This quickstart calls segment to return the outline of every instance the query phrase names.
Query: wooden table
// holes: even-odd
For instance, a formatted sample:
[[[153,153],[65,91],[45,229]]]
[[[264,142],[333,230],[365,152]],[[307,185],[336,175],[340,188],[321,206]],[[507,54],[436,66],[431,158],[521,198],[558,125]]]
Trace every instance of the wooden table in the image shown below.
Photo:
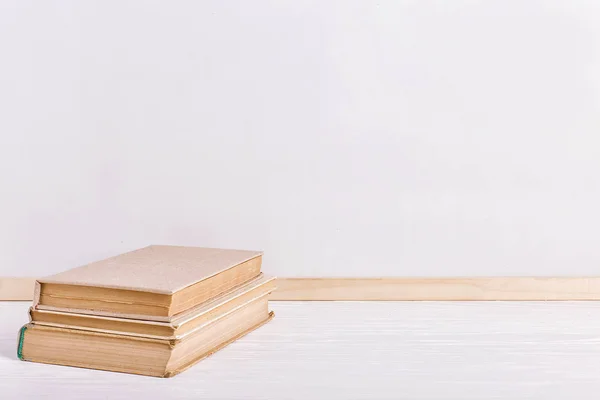
[[[15,355],[18,328],[25,322],[28,303],[0,303],[0,400],[48,398],[57,399],[303,399],[560,399],[595,398],[600,392],[600,302],[509,303],[499,302],[271,302],[276,317],[272,322],[174,378],[164,379],[22,362]]]

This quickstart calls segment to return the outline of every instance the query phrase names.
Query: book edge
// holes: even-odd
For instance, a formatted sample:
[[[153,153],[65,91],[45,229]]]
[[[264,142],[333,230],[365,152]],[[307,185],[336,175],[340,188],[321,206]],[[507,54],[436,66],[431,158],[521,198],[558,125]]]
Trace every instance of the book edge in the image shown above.
[[[56,362],[52,362],[52,360],[44,360],[26,359],[19,357],[23,361],[27,361],[45,364],[87,369],[111,372],[120,373],[124,373],[141,376],[148,376],[164,378],[168,378],[173,377],[186,370],[206,358],[212,355],[237,340],[266,324],[273,319],[275,314],[271,311],[266,319],[248,329],[232,338],[216,346],[208,352],[202,354],[192,361],[171,371],[165,371],[162,375],[156,374],[147,374],[123,370],[113,369],[107,369],[93,368],[88,365],[72,363],[68,365]],[[25,325],[21,330],[24,334],[24,329],[27,329],[28,325]]]
[[[36,280],[34,286],[33,303],[33,307],[35,307],[39,304],[41,292],[41,284],[39,280]]]
[[[252,302],[258,300],[271,294],[271,290],[259,295],[216,317],[181,335],[164,336],[152,335],[147,335],[129,332],[104,329],[87,328],[70,325],[44,322],[40,323],[35,321],[30,324],[43,327],[49,327],[64,330],[102,334],[113,336],[125,336],[129,338],[151,339],[156,340],[169,342],[174,345],[179,342],[189,337],[195,333],[213,324],[218,322],[224,318],[246,306]]]
[[[180,319],[188,318],[200,309],[207,306],[207,304],[202,303],[197,306],[171,317],[165,316],[159,316],[136,314],[121,314],[99,311],[92,311],[84,309],[66,308],[57,307],[42,305],[38,304],[34,306],[35,310],[66,313],[71,314],[79,314],[104,318],[130,319],[144,321],[149,321],[172,324],[176,329]],[[251,285],[256,285],[256,288],[276,280],[275,276],[266,276],[261,272],[258,276],[243,284],[235,287],[211,300],[208,304],[214,304],[214,306],[204,312],[209,311],[228,301],[243,295],[246,291],[256,289]],[[248,287],[252,289],[247,289],[233,297],[234,293]]]
[[[253,254],[231,265],[209,275],[207,275],[177,288],[170,290],[163,290],[147,288],[133,287],[135,286],[128,287],[112,285],[93,284],[82,282],[66,282],[59,279],[52,279],[53,276],[69,271],[69,269],[56,274],[37,279],[35,284],[42,284],[46,283],[51,284],[70,285],[77,286],[96,287],[119,290],[128,290],[148,293],[152,293],[168,295],[172,295],[188,287],[218,275],[243,263],[264,255],[264,251],[244,250]],[[97,261],[96,262],[100,262],[114,258],[132,252],[128,252],[116,256],[110,257],[106,259]],[[95,262],[92,262],[72,269],[75,269],[87,266]],[[148,248],[153,246],[149,246],[132,251],[133,252]],[[235,249],[219,249],[225,251]],[[39,293],[37,293],[37,298],[39,302]],[[187,247],[185,246],[174,246],[177,247]]]
[[[22,361],[26,361],[23,357],[23,349],[25,332],[28,328],[30,324],[25,324],[20,328],[18,336],[17,355],[18,359]]]
[[[204,359],[212,355],[225,347],[264,325],[273,319],[275,315],[273,311],[270,311],[266,319],[251,327],[239,334],[220,344],[216,346],[212,349],[202,354],[193,360],[175,369],[170,371],[166,371],[162,378],[170,378],[175,376],[186,370],[199,362]]]

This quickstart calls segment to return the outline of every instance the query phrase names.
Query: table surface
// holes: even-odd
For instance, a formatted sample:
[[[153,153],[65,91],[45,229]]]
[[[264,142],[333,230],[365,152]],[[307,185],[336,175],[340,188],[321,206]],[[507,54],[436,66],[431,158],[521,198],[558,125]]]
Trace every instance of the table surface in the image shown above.
[[[274,320],[174,378],[165,379],[23,362],[16,359],[16,341],[18,328],[27,321],[27,303],[0,303],[0,399],[56,398],[61,399],[133,399],[137,398],[196,399],[539,399],[593,398],[600,390],[600,302],[270,302],[276,316]]]

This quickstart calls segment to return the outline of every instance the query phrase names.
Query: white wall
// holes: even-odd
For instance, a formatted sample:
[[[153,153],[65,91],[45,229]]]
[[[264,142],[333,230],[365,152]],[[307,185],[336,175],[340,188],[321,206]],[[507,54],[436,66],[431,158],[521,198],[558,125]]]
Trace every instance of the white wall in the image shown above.
[[[425,0],[333,1],[284,0],[224,1],[0,1],[0,276],[48,274],[152,243],[262,249],[266,251],[265,270],[283,276],[583,275],[600,273],[600,13],[595,1],[429,1]]]

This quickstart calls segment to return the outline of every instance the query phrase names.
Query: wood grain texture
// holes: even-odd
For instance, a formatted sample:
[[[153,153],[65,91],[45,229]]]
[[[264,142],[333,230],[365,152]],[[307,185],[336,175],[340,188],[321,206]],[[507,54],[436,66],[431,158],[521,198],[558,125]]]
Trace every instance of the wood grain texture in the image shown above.
[[[90,399],[209,399],[213,400],[302,399],[390,399],[431,400],[532,399],[555,400],[593,398],[600,390],[598,375],[600,368],[600,302],[271,302],[270,307],[277,315],[271,322],[170,380],[24,362],[16,358],[16,336],[20,325],[26,321],[27,303],[0,303],[0,398],[9,400],[46,398],[67,400]]]
[[[346,300],[377,301],[394,300],[461,301],[475,301],[498,300],[510,301],[557,300],[600,300],[600,278],[540,277],[481,277],[479,278],[296,278],[278,279],[278,290],[272,294],[272,300]]]
[[[600,300],[600,277],[479,277],[475,278],[277,278],[278,289],[271,295],[271,300],[316,301],[336,300],[349,301],[519,301]],[[0,300],[31,300],[33,295],[34,278],[0,278]]]

